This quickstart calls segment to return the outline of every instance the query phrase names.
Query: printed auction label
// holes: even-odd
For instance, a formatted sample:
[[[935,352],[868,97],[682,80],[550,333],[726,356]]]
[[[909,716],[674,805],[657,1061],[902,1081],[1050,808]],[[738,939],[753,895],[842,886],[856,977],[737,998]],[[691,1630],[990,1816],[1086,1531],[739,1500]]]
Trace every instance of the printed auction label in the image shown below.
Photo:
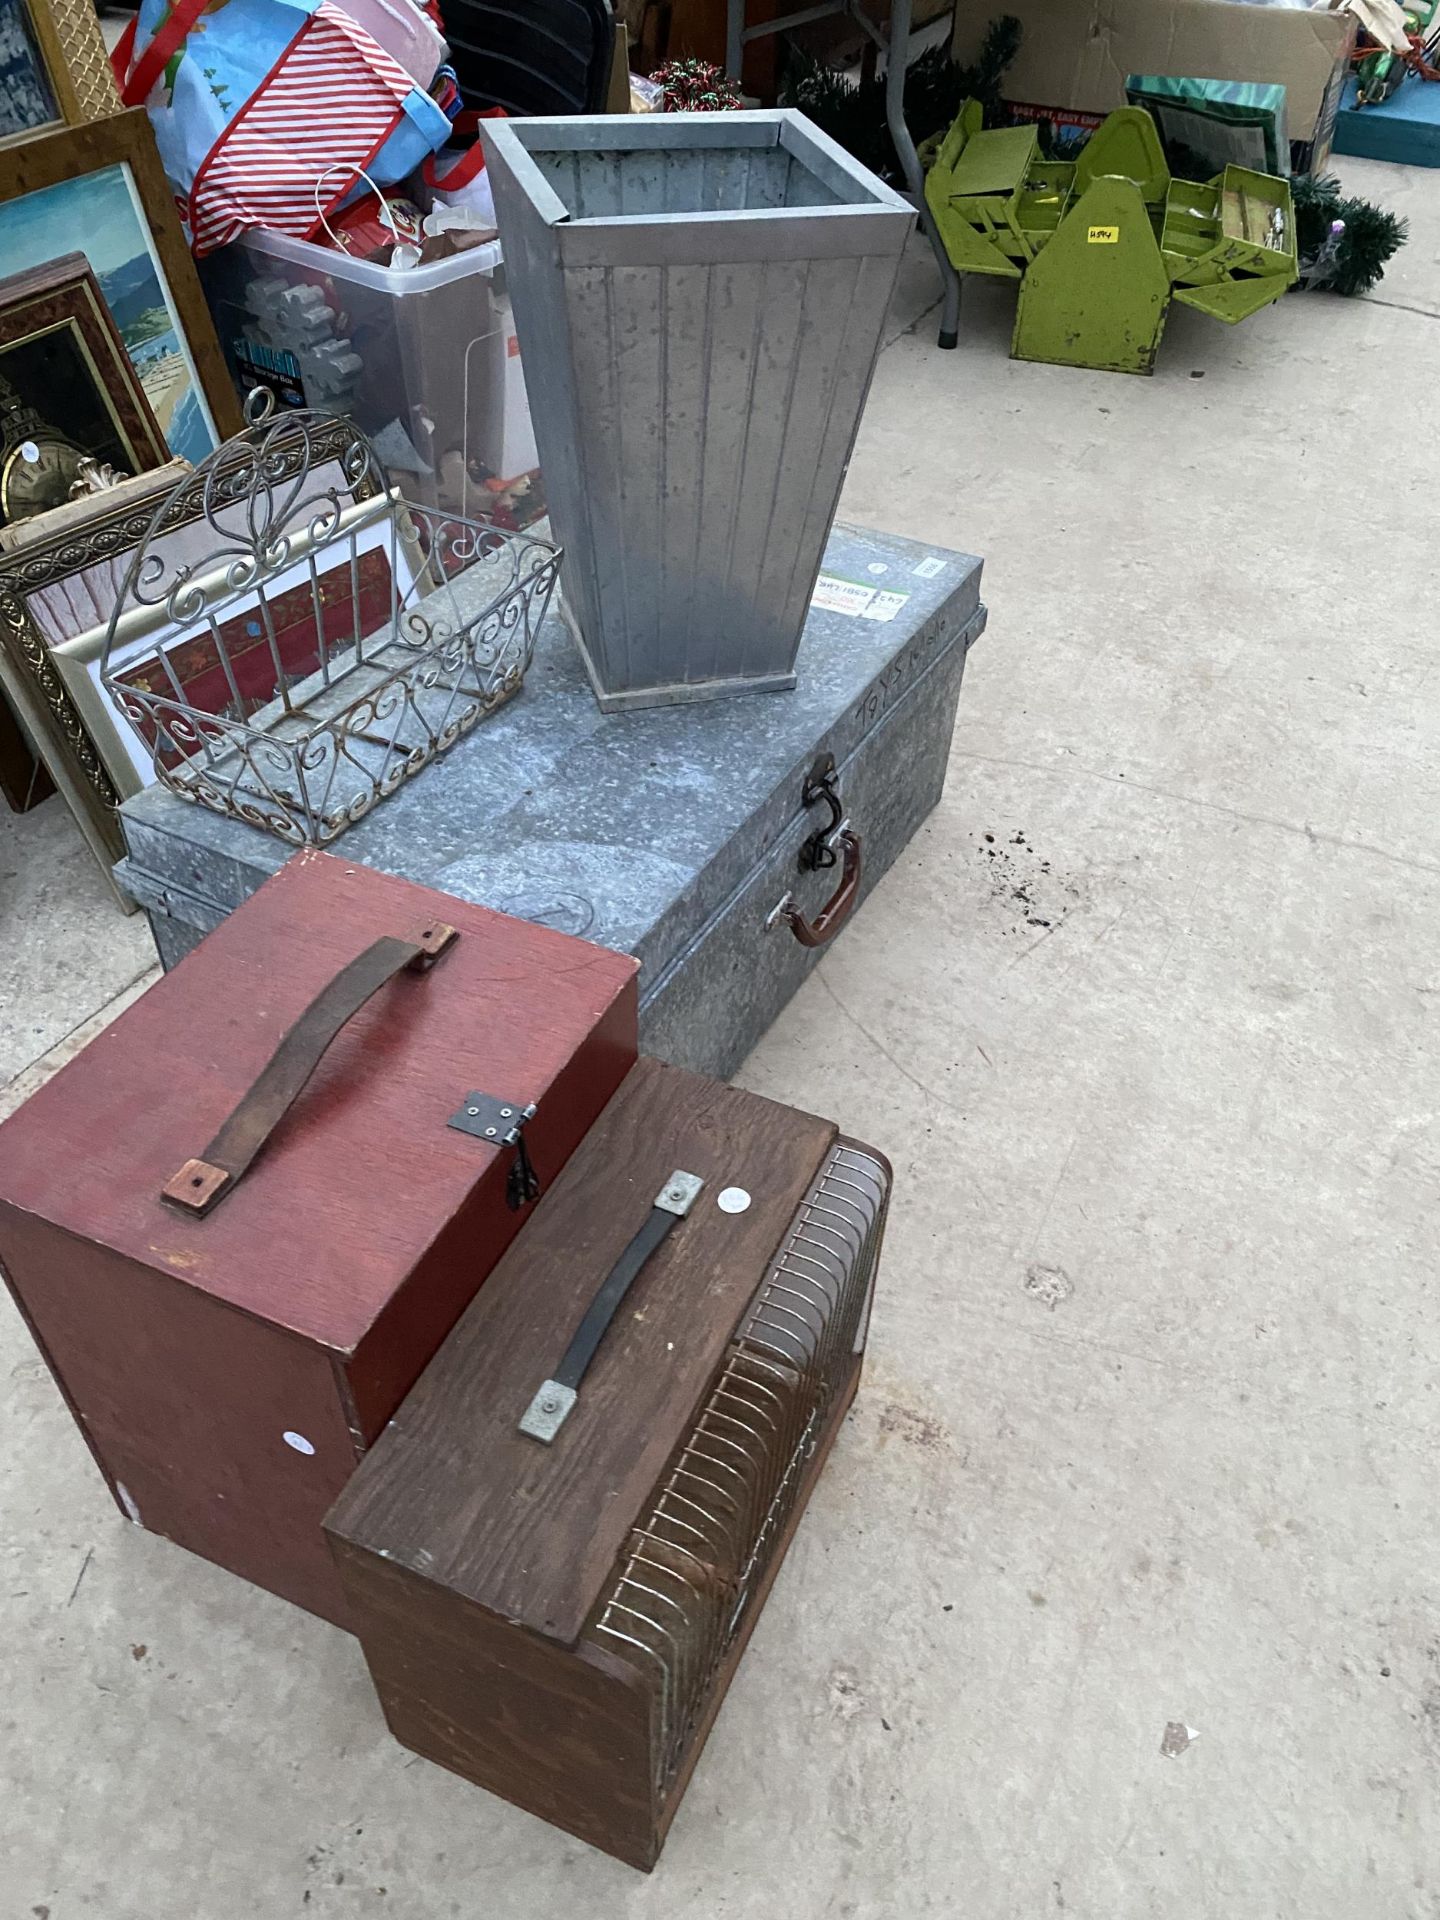
[[[876,590],[869,605],[863,610],[861,617],[868,620],[887,622],[894,619],[907,604],[910,595],[887,590]]]
[[[865,614],[876,597],[876,587],[821,573],[817,580],[811,603],[815,607],[852,616]]]

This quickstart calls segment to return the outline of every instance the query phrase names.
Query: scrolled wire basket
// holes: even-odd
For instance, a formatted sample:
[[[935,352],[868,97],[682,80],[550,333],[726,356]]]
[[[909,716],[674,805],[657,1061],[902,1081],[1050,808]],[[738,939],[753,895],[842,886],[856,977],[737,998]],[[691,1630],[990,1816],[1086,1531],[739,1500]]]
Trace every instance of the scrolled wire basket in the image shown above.
[[[131,562],[108,627],[100,669],[103,686],[148,749],[157,779],[180,797],[270,832],[293,845],[326,845],[521,690],[562,557],[556,546],[404,500],[366,437],[349,420],[303,410],[275,416],[262,401],[244,430],[188,475],[160,505]]]

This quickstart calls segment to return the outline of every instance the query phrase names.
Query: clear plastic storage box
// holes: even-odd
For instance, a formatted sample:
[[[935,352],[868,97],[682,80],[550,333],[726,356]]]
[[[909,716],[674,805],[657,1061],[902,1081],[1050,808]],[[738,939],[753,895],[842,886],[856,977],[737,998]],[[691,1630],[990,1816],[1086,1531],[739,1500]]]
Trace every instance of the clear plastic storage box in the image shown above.
[[[495,241],[407,271],[374,264],[335,250],[259,228],[202,262],[202,277],[231,370],[242,392],[265,384],[282,404],[349,415],[369,438],[404,492],[421,503],[511,528],[527,526],[545,512],[536,451],[499,244]]]

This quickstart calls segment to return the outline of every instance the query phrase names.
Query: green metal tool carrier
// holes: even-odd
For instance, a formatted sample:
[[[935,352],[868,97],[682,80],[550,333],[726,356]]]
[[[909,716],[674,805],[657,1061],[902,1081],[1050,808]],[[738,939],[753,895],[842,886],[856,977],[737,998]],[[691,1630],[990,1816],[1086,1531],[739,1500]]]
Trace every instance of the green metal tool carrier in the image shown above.
[[[1297,279],[1295,217],[1287,180],[1231,165],[1205,184],[1171,178],[1152,117],[1143,108],[1125,107],[1110,113],[1074,163],[1042,161],[1035,127],[982,130],[979,103],[968,102],[942,144],[926,184],[926,199],[956,270],[1021,281],[1012,355],[1016,358],[1136,373],[1151,373],[1172,298],[1234,324],[1282,295]]]

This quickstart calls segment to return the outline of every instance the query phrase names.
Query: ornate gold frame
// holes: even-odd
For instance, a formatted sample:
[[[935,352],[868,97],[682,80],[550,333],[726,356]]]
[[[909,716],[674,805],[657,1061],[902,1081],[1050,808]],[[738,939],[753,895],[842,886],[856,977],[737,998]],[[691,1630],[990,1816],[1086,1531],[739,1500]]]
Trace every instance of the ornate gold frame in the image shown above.
[[[0,146],[11,146],[62,126],[76,126],[120,112],[121,102],[92,0],[19,0],[31,24],[46,80],[59,112],[56,120],[0,138]]]

